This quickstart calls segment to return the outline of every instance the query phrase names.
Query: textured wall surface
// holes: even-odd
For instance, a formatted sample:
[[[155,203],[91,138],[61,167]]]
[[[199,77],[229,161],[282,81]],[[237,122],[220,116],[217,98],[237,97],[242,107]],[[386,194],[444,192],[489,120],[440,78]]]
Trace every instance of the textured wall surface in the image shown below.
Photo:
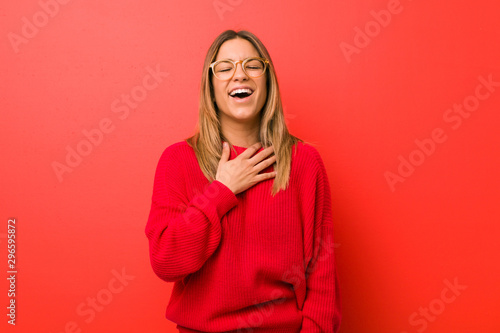
[[[1,154],[0,242],[5,278],[1,284],[1,332],[175,332],[175,325],[163,317],[173,285],[156,278],[151,268],[144,229],[150,206],[154,173],[159,156],[167,146],[192,134],[196,121],[201,70],[206,51],[215,37],[225,29],[249,29],[263,40],[275,63],[290,131],[298,137],[315,143],[325,162],[331,184],[336,248],[343,302],[342,333],[466,332],[495,333],[500,331],[498,319],[500,209],[499,204],[500,47],[499,2],[491,0],[466,1],[392,0],[328,1],[265,1],[261,0],[173,1],[21,0],[1,3],[0,46]],[[15,313],[15,326],[8,323],[10,312]],[[9,253],[16,266],[7,267]],[[9,219],[16,221],[8,230]]]

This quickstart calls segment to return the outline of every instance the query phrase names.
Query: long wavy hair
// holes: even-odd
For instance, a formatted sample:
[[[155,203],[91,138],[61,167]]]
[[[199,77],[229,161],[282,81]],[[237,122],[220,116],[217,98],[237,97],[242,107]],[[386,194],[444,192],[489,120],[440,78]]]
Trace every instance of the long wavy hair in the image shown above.
[[[185,140],[194,150],[202,172],[210,182],[214,181],[222,154],[222,141],[228,142],[230,149],[234,149],[233,144],[225,138],[221,130],[221,125],[219,117],[219,111],[214,101],[215,97],[211,78],[213,74],[209,65],[215,60],[222,44],[229,40],[240,38],[247,40],[254,46],[260,56],[269,60],[268,70],[266,71],[267,91],[267,97],[266,102],[260,113],[260,121],[259,140],[265,149],[273,144],[276,162],[272,165],[277,174],[273,180],[271,194],[273,198],[281,189],[285,190],[289,183],[293,145],[297,150],[297,144],[304,141],[290,134],[286,126],[277,78],[271,57],[263,44],[253,33],[244,30],[237,32],[233,30],[225,30],[214,41],[207,52],[203,66],[199,104],[199,116],[194,135]]]

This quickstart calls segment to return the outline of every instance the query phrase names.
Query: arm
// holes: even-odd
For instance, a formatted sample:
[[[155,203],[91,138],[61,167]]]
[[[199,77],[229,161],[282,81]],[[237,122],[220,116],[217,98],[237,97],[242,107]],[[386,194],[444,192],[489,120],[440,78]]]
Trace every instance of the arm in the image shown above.
[[[182,279],[191,273],[198,271],[219,245],[221,234],[220,220],[228,211],[238,203],[236,196],[228,187],[216,180],[206,186],[202,192],[195,195],[192,200],[188,200],[185,192],[187,184],[188,175],[184,175],[182,164],[182,155],[176,147],[171,146],[166,149],[161,157],[156,170],[154,182],[151,208],[145,231],[149,241],[150,262],[156,275],[167,282],[174,282]]]
[[[314,217],[315,222],[312,257],[307,264],[306,273],[306,296],[302,310],[303,318],[301,332],[305,333],[318,332],[330,332],[335,333],[339,331],[341,319],[341,307],[339,286],[334,254],[333,231],[333,224],[331,210],[331,198],[329,182],[325,168],[320,156],[316,151],[315,153],[318,164],[317,179],[316,183]]]

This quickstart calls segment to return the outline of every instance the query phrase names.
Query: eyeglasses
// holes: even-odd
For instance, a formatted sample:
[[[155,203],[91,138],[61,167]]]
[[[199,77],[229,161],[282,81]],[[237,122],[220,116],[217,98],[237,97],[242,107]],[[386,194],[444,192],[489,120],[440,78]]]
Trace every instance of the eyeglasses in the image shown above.
[[[238,61],[234,61],[227,59],[225,59],[213,62],[210,66],[215,77],[220,80],[230,80],[234,75],[237,64],[241,63],[244,73],[249,77],[254,78],[258,78],[264,74],[269,63],[268,59],[257,57],[252,57],[242,60]]]

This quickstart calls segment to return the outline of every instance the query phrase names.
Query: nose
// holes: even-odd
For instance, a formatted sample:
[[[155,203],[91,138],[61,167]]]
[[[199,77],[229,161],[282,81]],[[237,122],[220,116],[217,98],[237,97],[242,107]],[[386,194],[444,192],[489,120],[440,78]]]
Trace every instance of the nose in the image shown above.
[[[235,71],[233,78],[233,80],[236,79],[242,80],[244,79],[248,79],[248,77],[243,70],[243,64],[240,62],[236,64]]]

